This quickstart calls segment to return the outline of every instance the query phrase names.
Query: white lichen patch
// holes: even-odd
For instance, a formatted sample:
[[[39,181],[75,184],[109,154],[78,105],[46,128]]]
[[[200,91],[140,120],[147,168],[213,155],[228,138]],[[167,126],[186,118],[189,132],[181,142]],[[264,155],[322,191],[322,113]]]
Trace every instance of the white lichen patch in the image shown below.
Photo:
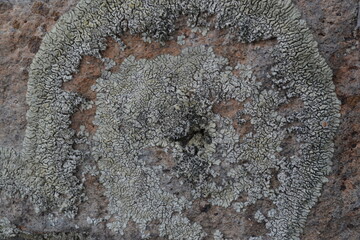
[[[144,238],[148,238],[147,225],[154,220],[159,221],[159,235],[171,239],[201,239],[208,235],[199,222],[192,222],[186,216],[185,211],[191,209],[194,200],[203,198],[213,205],[243,211],[265,198],[273,203],[273,209],[255,212],[254,220],[264,222],[268,231],[267,236],[258,236],[251,239],[298,239],[310,209],[315,203],[328,172],[333,151],[333,138],[339,122],[339,103],[334,92],[331,71],[319,54],[316,43],[306,25],[289,0],[218,1],[136,0],[127,1],[115,0],[82,0],[73,10],[61,17],[55,27],[45,38],[33,62],[29,77],[27,101],[29,105],[27,116],[28,124],[22,152],[18,154],[12,151],[0,149],[1,170],[0,187],[9,194],[13,194],[9,188],[31,198],[37,212],[51,212],[58,223],[59,212],[74,218],[83,194],[81,181],[75,174],[79,165],[83,163],[84,152],[73,148],[76,138],[75,131],[70,128],[72,114],[79,108],[89,105],[79,94],[62,90],[62,84],[70,80],[77,71],[81,58],[86,55],[96,56],[105,64],[105,69],[93,88],[97,94],[95,105],[97,110],[94,124],[99,127],[91,143],[91,155],[96,159],[102,184],[109,202],[108,211],[112,216],[106,226],[122,235],[130,219],[135,222]],[[205,35],[210,27],[206,22],[209,17],[215,18],[215,28],[228,30],[228,40],[249,43],[276,38],[277,42],[271,53],[274,64],[265,79],[259,79],[253,72],[255,66],[238,64],[236,69],[230,68],[226,56],[215,55],[211,46],[187,47],[177,56],[161,55],[153,59],[126,58],[117,74],[109,72],[115,62],[102,56],[100,52],[106,48],[106,37],[113,37],[124,48],[121,36],[125,31],[140,35],[148,42],[158,41],[165,42],[175,30],[176,20],[183,15],[187,17],[189,26]],[[242,104],[234,119],[213,111],[215,106],[230,100]],[[296,112],[284,107],[299,103]],[[166,159],[156,158],[155,151],[161,151]],[[251,129],[241,135],[243,127]],[[234,76],[233,69],[240,73]]]

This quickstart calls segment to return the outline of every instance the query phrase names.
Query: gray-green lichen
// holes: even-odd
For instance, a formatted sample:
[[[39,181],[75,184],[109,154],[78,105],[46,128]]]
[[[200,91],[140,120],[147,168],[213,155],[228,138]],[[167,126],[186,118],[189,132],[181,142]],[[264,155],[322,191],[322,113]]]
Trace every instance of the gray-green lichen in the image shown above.
[[[6,218],[0,218],[0,239],[2,239],[6,240],[11,239],[16,240],[14,239],[33,240],[62,240],[66,239],[79,240],[83,240],[87,239],[88,234],[84,233],[70,232],[57,233],[35,234],[21,230],[19,229]]]
[[[9,219],[3,217],[1,218],[0,219],[0,239],[5,239],[11,237],[15,237],[18,233],[19,232],[15,225],[10,222]]]
[[[0,148],[2,171],[0,187],[8,192],[13,188],[25,196],[29,196],[38,212],[49,211],[64,213],[72,218],[82,197],[82,182],[75,176],[76,168],[82,160],[82,152],[74,149],[74,130],[70,129],[70,117],[85,100],[77,94],[62,90],[62,83],[71,80],[83,55],[96,56],[110,68],[113,63],[100,54],[106,48],[105,39],[114,36],[122,44],[121,35],[126,31],[154,41],[166,41],[175,30],[175,21],[181,16],[187,16],[189,26],[196,28],[206,26],[206,18],[214,15],[216,29],[227,29],[235,40],[248,43],[275,38],[278,42],[271,52],[274,63],[268,77],[272,87],[266,87],[252,72],[253,66],[237,65],[236,69],[229,67],[226,57],[215,55],[211,47],[186,47],[179,56],[162,55],[150,60],[129,58],[122,63],[120,72],[112,73],[106,69],[94,88],[97,94],[95,123],[98,127],[91,150],[100,170],[100,181],[104,185],[109,203],[108,209],[113,218],[106,225],[111,229],[122,234],[130,219],[136,223],[144,238],[148,237],[145,229],[151,220],[159,220],[159,235],[172,239],[202,239],[206,234],[200,223],[192,222],[183,214],[197,198],[206,198],[212,204],[242,211],[264,198],[269,199],[274,207],[267,212],[257,212],[253,218],[264,223],[268,231],[267,236],[258,236],[251,239],[298,239],[310,209],[315,203],[329,169],[333,148],[332,140],[339,122],[339,103],[334,92],[331,70],[320,55],[313,37],[290,0],[201,1],[153,0],[146,1],[96,0],[82,0],[73,10],[61,17],[55,27],[44,39],[31,67],[27,99],[30,108],[27,114],[28,125],[21,155]],[[244,135],[238,134],[231,120],[213,111],[213,105],[232,99],[244,105],[237,115],[238,126],[250,125],[252,130]],[[150,152],[160,150],[168,155],[171,167],[152,157]],[[301,102],[301,108],[292,112],[281,111],[282,107],[295,100]],[[292,151],[285,151],[282,147],[290,137],[296,146]],[[178,181],[178,193],[165,187],[167,182]],[[276,187],[271,184],[274,173],[279,183]],[[246,195],[246,200],[239,201],[240,195]],[[232,70],[239,70],[240,75],[233,75]]]

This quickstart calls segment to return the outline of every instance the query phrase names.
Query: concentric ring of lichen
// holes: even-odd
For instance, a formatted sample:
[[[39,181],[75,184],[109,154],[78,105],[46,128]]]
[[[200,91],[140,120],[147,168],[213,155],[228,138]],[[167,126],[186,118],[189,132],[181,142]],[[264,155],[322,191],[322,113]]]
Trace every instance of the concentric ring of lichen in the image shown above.
[[[136,222],[144,235],[147,224],[153,219],[160,220],[159,233],[171,239],[201,239],[205,234],[200,224],[190,222],[182,212],[191,206],[191,200],[207,197],[212,204],[241,210],[263,198],[271,199],[275,207],[266,213],[257,213],[255,217],[264,222],[272,239],[298,239],[310,208],[314,205],[329,167],[333,149],[332,140],[339,122],[339,103],[334,92],[331,71],[317,50],[317,45],[299,14],[289,0],[247,1],[116,1],[83,0],[71,11],[60,18],[53,30],[45,37],[31,67],[27,100],[30,107],[27,116],[28,124],[22,153],[18,156],[7,150],[1,150],[1,163],[8,170],[1,178],[0,186],[10,182],[24,195],[30,196],[38,211],[62,211],[73,217],[82,195],[82,186],[74,173],[81,160],[81,152],[73,149],[74,131],[69,128],[71,116],[84,99],[61,88],[63,83],[72,79],[83,55],[91,55],[108,62],[99,52],[106,48],[105,39],[128,31],[156,41],[166,41],[175,29],[175,20],[183,15],[188,17],[190,26],[197,27],[204,23],[207,16],[215,16],[217,29],[228,29],[238,41],[249,42],[277,38],[277,44],[273,50],[274,65],[269,77],[275,87],[266,90],[251,73],[251,66],[239,66],[240,76],[233,76],[225,58],[214,54],[210,47],[187,48],[178,56],[163,55],[151,60],[136,60],[130,57],[122,65],[120,72],[113,74],[106,70],[95,86],[97,93],[97,132],[94,138],[93,154],[97,159],[103,184],[109,201],[109,211],[115,218],[107,227],[121,233],[130,219]],[[238,113],[239,125],[249,121],[242,117],[248,114],[254,132],[241,137],[236,133],[230,120],[212,111],[213,104],[232,99],[244,104],[244,110]],[[153,165],[145,152],[157,148],[169,154],[176,165],[169,174],[162,173],[162,165]],[[192,187],[191,197],[177,196],[161,186],[159,182],[175,177]],[[298,148],[292,156],[282,157],[280,145],[289,134],[297,136],[294,141]],[[277,110],[293,100],[299,98],[303,105],[299,112],[284,116]],[[272,188],[270,182],[272,168],[277,172],[279,186]],[[247,194],[247,202],[237,202],[240,194]],[[21,172],[11,180],[8,171]],[[9,164],[10,159],[19,162],[16,169]],[[225,173],[226,179],[218,181]]]

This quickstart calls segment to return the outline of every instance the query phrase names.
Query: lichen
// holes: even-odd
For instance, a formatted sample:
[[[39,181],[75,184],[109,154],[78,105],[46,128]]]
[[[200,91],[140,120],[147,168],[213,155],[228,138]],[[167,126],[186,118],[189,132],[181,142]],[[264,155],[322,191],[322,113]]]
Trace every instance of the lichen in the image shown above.
[[[3,239],[9,238],[11,237],[15,237],[17,235],[18,231],[15,225],[10,222],[9,219],[3,217],[1,218],[0,219],[0,238]]]
[[[0,218],[0,239],[16,239],[37,240],[59,240],[70,239],[83,240],[88,239],[88,234],[84,233],[70,232],[54,233],[36,234],[25,231],[18,229],[15,225],[11,223],[9,219],[5,218]]]
[[[62,84],[71,80],[83,56],[90,55],[101,59],[106,67],[95,86],[97,111],[94,123],[99,127],[93,138],[91,153],[96,160],[109,203],[108,210],[113,217],[106,226],[122,235],[130,219],[136,223],[145,239],[149,237],[145,230],[150,221],[159,220],[159,235],[171,239],[201,239],[207,235],[200,223],[190,221],[184,213],[196,199],[205,198],[210,204],[242,211],[262,198],[270,199],[275,206],[266,213],[256,213],[255,219],[264,222],[271,239],[298,239],[310,209],[314,205],[329,171],[333,148],[332,140],[339,123],[339,103],[334,92],[331,70],[320,55],[311,33],[290,0],[196,1],[159,0],[155,1],[82,0],[73,10],[61,17],[51,32],[47,34],[32,64],[29,78],[27,101],[29,108],[27,115],[28,125],[21,155],[1,153],[1,164],[6,167],[0,179],[0,188],[12,186],[31,199],[37,212],[52,211],[74,217],[82,197],[82,183],[75,175],[77,167],[84,161],[82,152],[73,148],[76,133],[69,127],[71,116],[86,100],[78,94],[62,90]],[[226,56],[217,56],[210,46],[186,47],[179,56],[161,55],[153,59],[136,59],[130,56],[122,63],[120,71],[115,73],[109,71],[114,62],[102,56],[101,51],[106,48],[105,39],[111,36],[125,48],[120,36],[127,31],[133,34],[141,34],[146,41],[166,42],[175,30],[175,20],[186,15],[190,27],[197,29],[204,27],[206,36],[208,16],[215,17],[215,29],[225,29],[233,36],[232,40],[248,43],[275,38],[277,42],[271,53],[274,63],[266,80],[270,82],[270,87],[252,73],[253,66],[238,64],[236,68],[230,67]],[[252,129],[242,136],[235,130],[233,120],[214,111],[214,106],[233,99],[244,107],[237,112],[236,123],[239,127],[247,125]],[[298,111],[281,111],[283,106],[291,103],[295,98],[303,104]],[[170,167],[154,158],[152,153],[157,149],[169,157]],[[290,137],[297,147],[288,152],[282,147]],[[178,192],[166,188],[166,182],[178,181]],[[274,175],[279,183],[275,186],[271,183]],[[247,195],[246,200],[239,200],[240,195]],[[6,172],[18,172],[13,177]],[[16,165],[9,165],[15,158]],[[240,70],[236,76],[232,70]],[[182,36],[179,41],[184,44]]]

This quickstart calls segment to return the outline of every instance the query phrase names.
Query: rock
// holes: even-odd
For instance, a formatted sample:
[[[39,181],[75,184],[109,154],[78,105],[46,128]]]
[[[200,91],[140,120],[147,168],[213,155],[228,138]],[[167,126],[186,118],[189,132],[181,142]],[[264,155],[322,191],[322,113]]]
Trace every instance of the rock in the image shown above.
[[[301,239],[305,240],[320,239],[360,239],[360,168],[358,160],[360,156],[360,81],[359,36],[354,31],[357,25],[358,1],[322,0],[312,2],[301,0],[293,0],[319,43],[320,52],[333,71],[337,97],[341,100],[341,122],[336,136],[332,170],[328,177],[329,181],[323,187],[322,194],[308,216]],[[75,5],[78,0],[30,1],[22,1],[11,0],[0,3],[0,29],[1,39],[0,50],[1,54],[0,63],[0,146],[13,148],[20,153],[26,130],[26,113],[28,106],[25,101],[28,76],[31,62],[38,50],[45,34],[50,31],[58,18]],[[49,232],[63,232],[57,239],[73,237],[78,234],[79,239],[119,239],[118,235],[108,229],[109,223],[116,222],[108,211],[109,200],[102,182],[99,178],[95,160],[90,157],[88,162],[83,162],[78,166],[76,174],[83,184],[85,197],[78,206],[78,213],[74,219],[66,221],[58,217],[56,213],[42,216],[35,213],[32,205],[29,201],[18,196],[12,199],[1,196],[0,214],[8,219],[6,229],[13,229],[12,233],[27,232],[34,235]],[[195,42],[213,46],[215,53],[226,55],[234,68],[237,60],[245,65],[250,62],[255,62],[259,65],[267,61],[256,58],[257,53],[266,58],[266,50],[272,48],[274,42],[268,41],[252,44],[224,45],[225,34],[220,32],[212,36],[213,32],[196,34],[187,28],[176,32],[177,38],[163,45],[155,42],[145,44],[140,36],[127,35],[122,41],[129,47],[121,52],[121,46],[115,40],[107,39],[108,47],[103,53],[105,57],[113,59],[117,65],[110,70],[117,73],[126,57],[133,55],[138,59],[152,59],[161,54],[179,55],[182,50]],[[217,228],[225,238],[244,239],[268,232],[263,223],[258,223],[251,219],[255,214],[261,220],[261,214],[256,212],[257,208],[272,210],[272,203],[266,199],[258,202],[256,207],[251,207],[244,213],[239,213],[234,210],[212,205],[205,198],[195,202],[186,214],[188,218],[201,224],[207,232],[214,233]],[[92,137],[97,131],[97,125],[93,123],[97,107],[91,105],[91,101],[97,101],[92,87],[107,65],[94,57],[87,56],[81,60],[79,71],[72,80],[63,85],[63,90],[79,93],[89,103],[71,117],[71,127],[80,135],[86,132]],[[213,110],[223,116],[235,119],[236,112],[244,107],[237,102],[232,101],[216,104]],[[139,239],[141,235],[137,223],[131,220],[124,231],[123,239]],[[151,239],[160,239],[158,229],[159,222],[152,220],[146,230]],[[156,150],[162,165],[171,167],[173,163],[166,153]],[[234,126],[241,135],[251,132],[251,124],[241,127],[234,122]],[[80,151],[88,151],[87,146],[80,141],[73,147]],[[285,107],[285,111],[291,111],[302,105],[298,103]],[[259,76],[264,76],[263,69],[258,67]],[[264,49],[256,53],[258,48]]]

